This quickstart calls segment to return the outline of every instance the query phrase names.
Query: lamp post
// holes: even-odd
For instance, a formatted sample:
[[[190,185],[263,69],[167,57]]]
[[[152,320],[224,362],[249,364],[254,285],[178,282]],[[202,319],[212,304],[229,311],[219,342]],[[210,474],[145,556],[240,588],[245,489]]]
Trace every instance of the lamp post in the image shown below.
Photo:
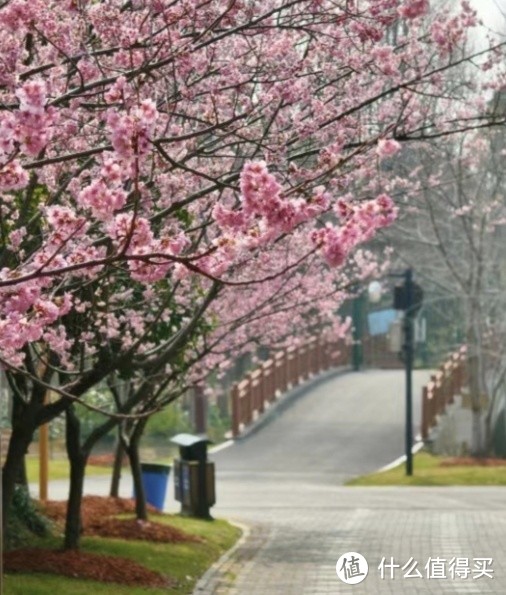
[[[413,476],[413,459],[412,455],[413,437],[413,410],[412,377],[414,354],[413,320],[421,306],[423,297],[423,291],[413,280],[413,272],[411,267],[402,273],[397,274],[393,273],[388,276],[404,279],[403,285],[394,288],[394,309],[404,310],[403,331],[404,338],[403,349],[403,359],[405,367],[405,440],[406,470],[406,475]],[[382,290],[378,282],[372,282],[369,287],[369,295],[373,298]]]
[[[413,437],[413,419],[412,386],[412,376],[414,353],[413,321],[416,314],[422,305],[423,293],[422,289],[413,281],[413,273],[410,267],[403,274],[391,275],[404,278],[404,285],[395,288],[394,293],[394,309],[404,310],[404,324],[403,322],[404,336],[403,355],[405,367],[406,381],[406,411],[405,434],[406,468],[406,475],[410,476],[413,475],[413,459],[412,455]]]
[[[406,476],[413,476],[413,460],[412,456],[413,434],[413,414],[412,391],[412,376],[414,349],[413,340],[413,288],[412,269],[407,269],[404,274],[404,288],[406,300],[406,304],[404,320],[404,343],[403,350],[405,362],[406,382],[406,421],[405,425],[406,457]]]

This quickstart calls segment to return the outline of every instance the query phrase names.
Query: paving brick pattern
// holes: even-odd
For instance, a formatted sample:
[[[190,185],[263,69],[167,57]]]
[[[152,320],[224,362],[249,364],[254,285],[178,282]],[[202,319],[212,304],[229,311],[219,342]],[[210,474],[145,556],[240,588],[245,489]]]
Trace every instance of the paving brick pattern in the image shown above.
[[[223,508],[219,512],[249,523],[252,533],[221,570],[214,577],[214,583],[200,592],[224,595],[282,595],[356,593],[459,593],[506,593],[506,489],[496,488],[322,488],[300,484],[295,477],[285,478],[282,490],[276,482],[264,482],[264,496],[251,485],[244,485],[243,509]],[[369,562],[369,575],[360,585],[349,586],[341,582],[336,575],[335,564],[339,557],[347,551],[360,552]],[[493,579],[485,577],[474,579],[472,571],[468,579],[451,579],[449,562],[454,557],[467,559],[472,570],[475,558],[492,558]],[[390,563],[405,565],[412,557],[424,578],[402,578],[407,569],[395,568],[393,580],[387,566],[383,580],[378,567],[383,557]],[[426,578],[426,567],[429,559],[444,558],[447,579]],[[284,505],[278,505],[278,496]]]
[[[506,593],[506,489],[493,487],[461,488],[359,488],[342,486],[346,478],[386,464],[402,452],[403,405],[403,374],[379,373],[336,378],[320,386],[255,436],[215,456],[218,472],[218,504],[212,514],[236,520],[249,526],[249,536],[224,563],[213,570],[197,592],[201,595],[317,595],[338,594],[441,594]],[[350,586],[340,581],[336,574],[336,561],[347,551],[360,552],[369,562],[369,575],[361,584]],[[473,579],[473,571],[467,579],[450,577],[450,559],[467,558],[472,571],[475,558],[492,558],[493,578]],[[397,567],[391,580],[388,567],[382,580],[378,567],[383,558],[403,566],[412,558],[424,578],[402,578],[407,570]],[[442,566],[448,575],[447,579],[426,578],[426,563],[437,558],[444,559]]]

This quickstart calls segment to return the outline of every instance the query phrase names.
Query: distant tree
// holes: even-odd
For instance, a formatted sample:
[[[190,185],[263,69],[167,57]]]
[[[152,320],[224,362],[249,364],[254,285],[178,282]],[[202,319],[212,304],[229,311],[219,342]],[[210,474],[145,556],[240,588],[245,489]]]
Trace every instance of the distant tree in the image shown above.
[[[506,223],[506,177],[502,163],[506,146],[502,140],[503,130],[468,133],[460,138],[421,145],[405,157],[409,167],[410,189],[395,228],[384,234],[404,261],[412,265],[430,297],[426,301],[429,308],[432,302],[453,321],[460,317],[461,338],[468,346],[467,358],[473,419],[471,449],[477,455],[490,448],[492,413],[500,396],[505,399],[504,384],[506,371],[505,326],[502,314],[506,306],[506,284],[504,231]],[[484,396],[490,399],[484,427]],[[402,159],[397,164],[398,175],[403,175]],[[454,343],[447,343],[447,350],[454,348]],[[414,161],[418,167],[410,167]]]

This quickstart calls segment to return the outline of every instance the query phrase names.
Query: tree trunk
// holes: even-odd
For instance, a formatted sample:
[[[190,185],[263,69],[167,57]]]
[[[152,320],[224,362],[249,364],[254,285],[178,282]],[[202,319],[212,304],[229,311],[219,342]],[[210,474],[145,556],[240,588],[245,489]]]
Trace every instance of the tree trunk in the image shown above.
[[[115,455],[112,474],[111,480],[110,493],[110,497],[119,497],[119,491],[123,458],[125,451],[122,443],[120,434],[121,432],[121,426],[118,426],[118,437],[115,451]]]
[[[135,494],[135,511],[137,519],[142,520],[148,520],[146,500],[146,496],[142,479],[142,475],[139,452],[140,435],[136,435],[135,431],[128,445],[124,445],[129,459]]]
[[[472,455],[475,456],[480,457],[484,456],[483,434],[482,421],[482,413],[481,409],[472,409]]]
[[[11,435],[4,465],[2,469],[2,511],[3,527],[5,527],[9,517],[9,512],[14,494],[15,487],[24,472],[24,457],[33,436],[34,429],[29,425],[25,424],[21,426],[14,426]]]
[[[2,470],[2,510],[3,528],[7,524],[9,512],[13,497],[16,484],[27,485],[25,461],[24,458],[30,444],[37,426],[35,420],[35,409],[33,405],[24,403],[19,399],[14,397],[12,401],[12,417],[11,419],[12,431],[7,451],[7,455]]]
[[[470,392],[470,399],[472,414],[472,434],[471,453],[475,456],[481,456],[483,453],[483,434],[482,415],[481,392],[481,386],[479,374],[479,366],[478,355],[475,351],[477,346],[470,345],[471,352],[468,357],[469,388]]]
[[[496,403],[498,399],[499,393],[496,386],[496,389],[492,391],[492,395],[485,418],[484,423],[484,430],[485,456],[494,456],[494,432],[493,421],[498,421],[497,420],[497,416],[495,420],[494,420],[493,415],[496,407]]]
[[[70,464],[70,486],[65,528],[64,545],[64,550],[75,550],[79,549],[82,525],[81,516],[81,508],[87,453],[81,448],[80,439],[80,422],[72,406],[66,411],[66,444],[67,452]]]

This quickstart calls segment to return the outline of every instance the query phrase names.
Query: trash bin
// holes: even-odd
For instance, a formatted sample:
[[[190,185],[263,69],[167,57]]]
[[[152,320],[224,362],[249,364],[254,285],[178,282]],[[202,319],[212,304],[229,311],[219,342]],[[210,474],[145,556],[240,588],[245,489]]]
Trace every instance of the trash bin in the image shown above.
[[[215,492],[214,463],[207,461],[207,446],[210,441],[204,436],[197,436],[189,434],[179,434],[170,440],[179,446],[180,458],[174,460],[174,479],[175,497],[181,504],[181,514],[208,519],[212,518],[208,509],[215,504]]]
[[[163,510],[166,495],[169,473],[171,468],[170,465],[150,463],[141,463],[141,472],[143,485],[147,502],[159,510]]]

